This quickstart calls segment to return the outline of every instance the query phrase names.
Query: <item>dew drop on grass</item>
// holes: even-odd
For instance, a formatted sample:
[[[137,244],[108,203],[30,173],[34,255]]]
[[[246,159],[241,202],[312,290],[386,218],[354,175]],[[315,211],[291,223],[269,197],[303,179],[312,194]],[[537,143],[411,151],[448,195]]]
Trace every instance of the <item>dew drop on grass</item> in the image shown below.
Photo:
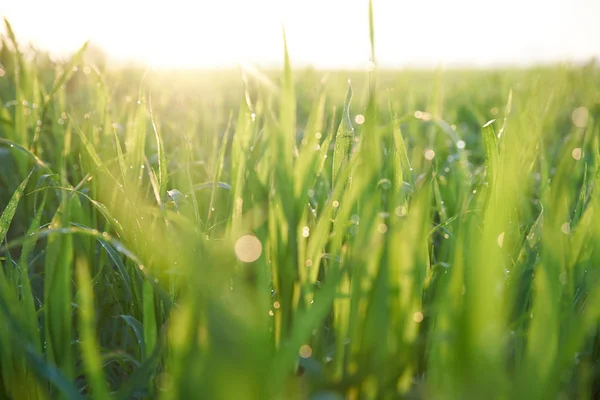
[[[274,314],[273,310],[269,310],[269,314],[272,318],[274,315]]]
[[[569,235],[571,233],[571,229],[570,224],[569,222],[566,222],[561,225],[561,230],[565,235]]]
[[[431,149],[426,149],[424,153],[425,160],[426,159],[430,161],[435,157],[435,152]]]
[[[396,207],[395,212],[398,217],[402,217],[406,215],[408,210],[407,211],[407,207],[405,205],[401,205],[401,206]]]
[[[273,306],[275,309],[279,309],[281,306],[279,302],[277,301],[276,300],[273,304]]]
[[[503,246],[503,244],[505,233],[506,232],[503,232],[499,234],[497,238],[497,243],[500,248],[504,247]]]
[[[457,148],[463,150],[461,149],[465,149],[466,145],[466,144],[463,140],[459,140],[456,144],[456,146]]]
[[[384,234],[386,233],[388,229],[387,225],[382,223],[383,224],[379,224],[378,229],[377,227],[379,233]]]
[[[322,136],[321,132],[317,132],[315,135],[315,138],[319,140],[323,137]]]
[[[305,262],[305,266],[308,267],[312,267],[313,263],[312,260],[308,259]]]
[[[332,204],[334,208],[338,208],[340,204],[339,201],[335,200],[334,200]]]
[[[360,114],[357,114],[355,117],[355,123],[359,125],[361,125],[365,122],[365,118],[364,115]]]
[[[582,155],[582,149],[580,148],[574,148],[571,153],[571,154],[573,158],[574,159],[578,161],[581,159]]]
[[[302,236],[306,238],[310,235],[310,230],[308,226],[304,226],[302,230]]]

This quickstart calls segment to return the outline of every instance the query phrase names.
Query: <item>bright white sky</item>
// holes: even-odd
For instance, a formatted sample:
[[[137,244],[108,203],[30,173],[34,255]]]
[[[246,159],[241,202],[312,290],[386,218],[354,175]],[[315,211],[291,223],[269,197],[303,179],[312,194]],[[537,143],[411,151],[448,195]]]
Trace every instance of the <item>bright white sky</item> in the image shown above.
[[[39,47],[59,53],[73,51],[89,38],[118,60],[140,60],[155,66],[200,67],[232,66],[241,61],[265,66],[280,64],[282,57],[281,23],[285,26],[290,55],[295,66],[311,65],[324,68],[349,67],[364,67],[369,57],[368,0],[52,0],[1,0],[0,15],[7,17],[21,41],[31,41]],[[561,60],[586,60],[593,56],[600,56],[600,0],[374,0],[376,55],[378,64],[386,66],[406,66],[524,64]]]

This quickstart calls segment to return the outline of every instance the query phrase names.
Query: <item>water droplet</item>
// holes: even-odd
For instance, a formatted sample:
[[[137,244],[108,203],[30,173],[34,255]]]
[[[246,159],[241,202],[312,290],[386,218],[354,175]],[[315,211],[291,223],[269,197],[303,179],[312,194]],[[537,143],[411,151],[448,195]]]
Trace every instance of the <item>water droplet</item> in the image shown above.
[[[359,125],[361,125],[365,122],[365,118],[364,115],[360,114],[357,114],[355,117],[355,123]]]
[[[335,208],[339,207],[340,203],[338,202],[340,201],[334,200],[332,204],[334,208]]]
[[[573,158],[574,159],[578,161],[581,159],[582,155],[582,149],[580,148],[574,148],[571,154]]]
[[[319,140],[322,138],[322,134],[319,132],[318,131],[315,135],[315,138]]]
[[[378,229],[377,227],[379,233],[384,234],[387,232],[388,228],[388,226],[387,225],[382,223],[383,224],[379,224]]]
[[[561,229],[561,230],[564,234],[569,235],[571,232],[570,222],[566,222],[562,224]]]
[[[302,230],[302,235],[305,239],[306,238],[310,235],[310,230],[308,226],[304,226]]]
[[[466,144],[463,140],[459,140],[458,142],[457,140],[456,146],[457,148],[463,150],[461,149],[465,149],[466,145]]]
[[[499,234],[497,238],[497,243],[500,248],[504,247],[503,246],[503,244],[505,233],[506,232],[503,232]]]
[[[406,215],[408,210],[406,206],[405,205],[401,205],[397,207],[396,206],[395,212],[398,217],[402,217]]]

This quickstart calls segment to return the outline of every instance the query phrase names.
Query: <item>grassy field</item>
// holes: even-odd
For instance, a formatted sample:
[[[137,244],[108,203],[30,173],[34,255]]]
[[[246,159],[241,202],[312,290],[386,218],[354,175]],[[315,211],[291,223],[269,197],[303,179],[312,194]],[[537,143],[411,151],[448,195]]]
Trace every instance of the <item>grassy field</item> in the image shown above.
[[[189,399],[540,399],[600,397],[600,101],[600,70],[595,64],[492,71],[292,71],[286,54],[282,71],[143,71],[96,66],[85,56],[85,47],[68,62],[52,62],[45,54],[20,48],[8,24],[0,49],[0,398]]]

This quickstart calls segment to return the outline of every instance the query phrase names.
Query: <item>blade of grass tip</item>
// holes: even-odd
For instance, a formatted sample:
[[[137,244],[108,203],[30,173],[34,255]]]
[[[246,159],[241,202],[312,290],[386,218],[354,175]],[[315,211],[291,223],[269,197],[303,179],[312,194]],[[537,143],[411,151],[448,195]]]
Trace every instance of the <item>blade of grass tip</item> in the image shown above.
[[[216,163],[214,170],[213,183],[211,193],[210,201],[208,209],[208,213],[206,223],[207,228],[212,225],[211,220],[213,210],[217,191],[220,182],[221,177],[224,167],[224,163],[226,150],[229,142],[230,131],[233,118],[233,114],[231,113],[219,148]]]
[[[394,149],[394,156],[395,178],[394,182],[395,186],[394,192],[398,192],[403,188],[404,182],[404,173],[406,172],[408,177],[410,177],[409,173],[412,169],[406,148],[404,138],[400,127],[401,122],[395,117],[391,100],[391,95],[388,99],[389,112],[392,119],[392,126]]]
[[[497,172],[499,155],[497,145],[497,140],[493,126],[495,119],[489,121],[482,127],[482,131],[485,151],[485,165],[487,189],[490,193],[493,189]]]
[[[57,78],[53,84],[52,88],[48,94],[45,97],[40,116],[41,125],[36,129],[30,149],[33,152],[39,140],[40,134],[44,128],[43,124],[47,121],[46,116],[50,103],[57,91],[71,79],[77,67],[82,61],[89,42],[87,40],[76,53],[71,58],[64,71]]]
[[[78,308],[80,340],[80,345],[84,367],[91,389],[93,399],[106,399],[110,398],[103,370],[102,360],[99,351],[99,345],[96,335],[94,300],[92,281],[87,263],[83,258],[78,258],[76,268],[77,272],[78,294]]]
[[[154,131],[157,144],[158,160],[158,167],[159,171],[158,176],[160,191],[160,196],[163,196],[166,191],[168,180],[167,164],[165,156],[164,146],[163,141],[155,120],[152,104],[152,99],[150,94],[148,97],[148,105],[152,127]]]
[[[33,169],[23,182],[19,185],[9,201],[9,202],[3,211],[0,217],[0,243],[2,243],[5,238],[11,223],[14,217],[18,204],[21,198],[29,180],[34,171]]]
[[[511,113],[512,107],[512,101],[513,93],[511,88],[509,92],[507,103],[505,109],[505,113],[503,123],[501,128],[498,133],[498,137],[499,139],[502,137],[506,127],[509,114]]]
[[[345,100],[341,121],[337,131],[333,156],[332,179],[332,186],[335,184],[337,176],[346,165],[349,157],[352,144],[354,137],[354,129],[351,122],[349,109],[352,96],[352,88],[350,82],[348,82],[348,88]]]

